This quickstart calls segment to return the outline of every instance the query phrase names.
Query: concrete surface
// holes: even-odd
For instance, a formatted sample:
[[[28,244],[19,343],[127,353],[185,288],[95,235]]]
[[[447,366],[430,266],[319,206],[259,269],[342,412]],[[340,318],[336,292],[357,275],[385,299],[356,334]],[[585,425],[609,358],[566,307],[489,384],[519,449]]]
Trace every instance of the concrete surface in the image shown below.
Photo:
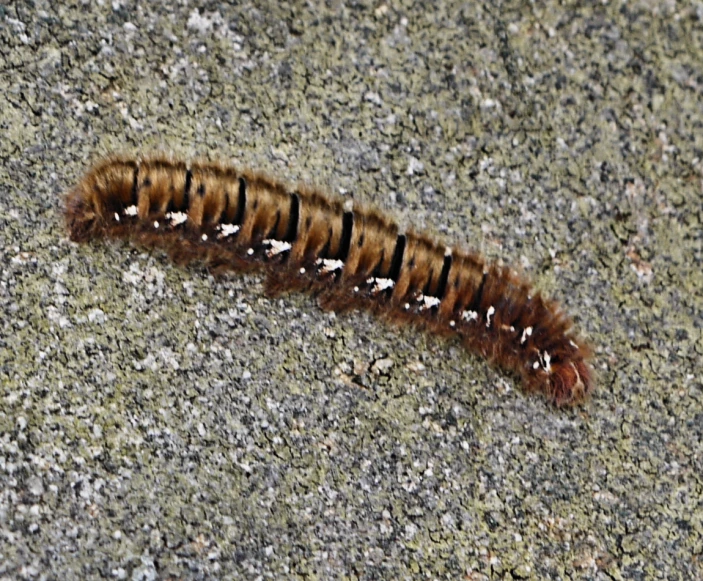
[[[301,2],[296,5],[204,2],[55,2],[26,0],[0,6],[0,310],[0,579],[702,579],[703,575],[703,274],[703,4],[664,1],[569,3],[551,1],[478,3]],[[520,392],[516,381],[450,343],[409,330],[389,328],[362,314],[332,317],[301,294],[269,301],[255,276],[216,281],[202,269],[177,269],[164,256],[117,244],[78,246],[67,241],[62,221],[62,196],[92,160],[110,151],[156,150],[231,159],[293,181],[303,180],[377,205],[409,223],[518,266],[565,305],[595,347],[599,389],[587,407],[562,412]]]

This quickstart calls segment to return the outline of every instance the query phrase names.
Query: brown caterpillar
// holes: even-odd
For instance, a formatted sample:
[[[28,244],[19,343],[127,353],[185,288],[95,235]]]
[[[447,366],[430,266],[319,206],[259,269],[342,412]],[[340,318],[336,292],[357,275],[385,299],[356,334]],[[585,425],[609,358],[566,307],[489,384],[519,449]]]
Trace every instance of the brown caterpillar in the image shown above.
[[[147,246],[164,248],[178,264],[200,259],[216,271],[261,269],[265,272],[268,293],[303,289],[317,295],[323,308],[341,311],[363,307],[392,320],[410,322],[442,335],[456,335],[470,351],[481,354],[492,362],[521,376],[526,391],[544,393],[557,406],[580,404],[593,389],[592,373],[587,361],[591,350],[570,332],[572,324],[556,303],[531,292],[531,286],[509,269],[486,261],[476,254],[461,253],[415,232],[400,233],[397,224],[374,210],[350,206],[310,188],[291,189],[263,175],[216,163],[188,163],[163,157],[130,158],[113,156],[97,163],[67,197],[66,217],[71,240],[81,242],[100,237],[127,238]]]

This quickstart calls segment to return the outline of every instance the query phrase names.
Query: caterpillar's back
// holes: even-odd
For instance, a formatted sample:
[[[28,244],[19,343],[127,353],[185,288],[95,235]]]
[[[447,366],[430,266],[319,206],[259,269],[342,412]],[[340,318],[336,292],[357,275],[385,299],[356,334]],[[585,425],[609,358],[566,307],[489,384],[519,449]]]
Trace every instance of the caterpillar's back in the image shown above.
[[[81,242],[100,237],[128,238],[143,245],[164,248],[179,264],[201,259],[216,271],[262,269],[267,275],[267,291],[307,290],[317,295],[324,309],[366,308],[393,320],[410,322],[444,335],[457,335],[468,349],[521,376],[526,390],[542,393],[558,406],[581,403],[592,390],[592,373],[587,361],[591,351],[571,332],[572,322],[555,303],[533,293],[530,284],[505,267],[486,263],[479,255],[460,252],[412,231],[401,233],[396,224],[376,211],[355,206],[347,208],[343,202],[306,187],[293,190],[261,174],[241,170],[226,164],[184,162],[162,157],[130,158],[110,157],[94,166],[67,198],[66,217],[71,239]]]

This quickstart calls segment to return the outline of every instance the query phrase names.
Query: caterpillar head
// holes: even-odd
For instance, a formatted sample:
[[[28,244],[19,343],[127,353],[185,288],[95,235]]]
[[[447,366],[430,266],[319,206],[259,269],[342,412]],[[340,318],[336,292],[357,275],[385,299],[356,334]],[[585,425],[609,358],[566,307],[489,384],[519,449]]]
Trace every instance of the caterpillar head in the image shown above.
[[[84,178],[76,188],[69,193],[66,199],[66,220],[70,239],[79,243],[104,235],[109,223],[119,222],[119,216],[126,206],[132,204],[136,194],[135,189],[137,166],[133,160],[109,158],[94,167]],[[112,220],[116,215],[118,220]]]

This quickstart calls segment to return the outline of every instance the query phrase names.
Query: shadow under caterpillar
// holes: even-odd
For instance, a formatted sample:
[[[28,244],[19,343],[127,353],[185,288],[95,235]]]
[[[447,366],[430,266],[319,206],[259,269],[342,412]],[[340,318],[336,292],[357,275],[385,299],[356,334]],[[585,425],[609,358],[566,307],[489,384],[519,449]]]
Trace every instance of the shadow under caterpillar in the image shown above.
[[[315,294],[323,308],[340,311],[361,307],[394,321],[409,322],[442,335],[455,335],[471,351],[520,376],[527,391],[542,393],[557,406],[581,404],[594,388],[588,347],[571,332],[572,323],[556,303],[532,292],[531,285],[508,268],[488,263],[477,254],[463,253],[414,232],[401,233],[394,222],[378,212],[322,195],[318,190],[302,187],[293,190],[267,176],[218,163],[188,163],[164,157],[131,158],[114,156],[96,163],[67,197],[66,218],[71,240],[81,242],[100,237],[125,238],[143,245],[164,248],[178,264],[203,260],[214,272],[264,270],[268,294],[301,289]]]

